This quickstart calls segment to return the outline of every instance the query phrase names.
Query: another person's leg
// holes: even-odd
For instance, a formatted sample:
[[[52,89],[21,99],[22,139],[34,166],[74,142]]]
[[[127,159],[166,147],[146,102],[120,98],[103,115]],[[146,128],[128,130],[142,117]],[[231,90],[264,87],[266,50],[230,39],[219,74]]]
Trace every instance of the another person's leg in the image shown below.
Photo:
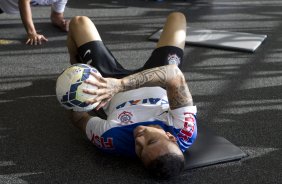
[[[183,55],[183,51],[185,46],[186,32],[186,19],[184,14],[178,12],[174,12],[174,13],[169,14],[166,21],[161,35],[159,40],[157,44],[157,47],[153,52],[151,56],[145,64],[143,68],[144,69],[161,66],[169,64],[177,64],[180,69],[182,65]]]
[[[59,0],[52,4],[51,10],[51,14],[50,18],[52,23],[56,26],[60,28],[60,29],[64,31],[68,31],[69,29],[69,20],[65,20],[63,15],[67,1],[68,0]]]
[[[128,75],[132,73],[132,71],[127,70],[122,67],[117,61],[110,51],[106,47],[103,43],[94,23],[88,17],[82,16],[77,16],[71,20],[69,34],[68,32],[67,44],[70,56],[70,60],[71,64],[78,63],[78,62],[83,63],[89,64],[96,68],[100,72],[103,77],[109,77],[120,78]]]

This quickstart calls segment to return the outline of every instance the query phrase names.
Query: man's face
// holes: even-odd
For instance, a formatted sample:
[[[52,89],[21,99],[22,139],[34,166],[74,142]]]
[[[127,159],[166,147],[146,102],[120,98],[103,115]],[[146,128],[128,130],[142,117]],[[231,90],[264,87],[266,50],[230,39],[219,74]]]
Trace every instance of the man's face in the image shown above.
[[[163,155],[167,153],[174,153],[183,155],[176,142],[177,142],[176,138],[168,132],[165,132],[160,126],[156,125],[150,125],[148,126],[139,126],[134,129],[135,147],[135,151],[137,155],[142,161],[145,165],[145,166],[151,162],[153,160],[159,156]]]

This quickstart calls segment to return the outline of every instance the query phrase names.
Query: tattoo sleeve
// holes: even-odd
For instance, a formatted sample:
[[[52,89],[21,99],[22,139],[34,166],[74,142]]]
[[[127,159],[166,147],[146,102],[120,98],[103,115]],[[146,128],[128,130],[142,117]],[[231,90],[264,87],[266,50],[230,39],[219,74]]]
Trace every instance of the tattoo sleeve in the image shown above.
[[[138,73],[129,76],[122,79],[122,91],[125,91],[142,87],[149,87],[156,86],[165,87],[167,91],[168,98],[171,109],[175,109],[181,107],[189,105],[193,105],[192,97],[186,82],[183,74],[180,70],[176,65],[165,65],[167,66],[158,67],[142,71]]]
[[[158,68],[154,68],[146,70],[143,71],[129,76],[123,79],[123,86],[124,90],[127,90],[136,89],[140,87],[153,86],[160,86],[164,87],[168,76],[167,77],[167,72],[166,67],[156,67]]]

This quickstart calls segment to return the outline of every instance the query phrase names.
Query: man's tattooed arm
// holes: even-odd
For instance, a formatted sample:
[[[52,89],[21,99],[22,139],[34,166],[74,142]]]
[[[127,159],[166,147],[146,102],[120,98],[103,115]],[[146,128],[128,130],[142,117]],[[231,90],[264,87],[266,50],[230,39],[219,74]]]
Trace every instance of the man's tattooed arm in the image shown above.
[[[122,79],[121,84],[122,82],[122,91],[128,91],[126,90],[136,89],[141,87],[156,86],[160,86],[165,87],[168,76],[167,75],[167,67],[163,66],[164,67],[159,67],[146,70],[140,72],[129,76]]]
[[[88,100],[87,102],[92,104],[96,102],[100,102],[97,109],[104,106],[115,94],[119,92],[126,91],[143,87],[149,87],[158,86],[166,88],[167,93],[170,106],[171,109],[174,109],[188,105],[193,105],[192,97],[189,90],[183,74],[180,70],[176,65],[165,65],[167,66],[158,67],[150,69],[145,70],[121,79],[108,78],[104,78],[94,73],[93,74],[97,81],[86,80],[86,84],[87,83],[97,86],[99,88],[96,90],[84,89],[83,91],[88,94],[97,95],[97,97]]]
[[[179,68],[175,65],[167,65],[165,66],[159,67],[146,70],[129,76],[122,79],[121,84],[121,91],[125,91],[142,87],[158,86],[165,87],[167,91],[168,98],[171,110],[188,105],[193,105],[192,97],[186,82],[183,74]]]

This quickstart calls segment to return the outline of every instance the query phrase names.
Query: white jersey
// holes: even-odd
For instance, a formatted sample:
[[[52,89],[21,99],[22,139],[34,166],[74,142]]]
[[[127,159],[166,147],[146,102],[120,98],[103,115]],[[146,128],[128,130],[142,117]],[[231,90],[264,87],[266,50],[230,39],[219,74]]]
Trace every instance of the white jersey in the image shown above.
[[[147,87],[128,91],[126,92],[116,94],[108,105],[104,110],[108,117],[106,121],[98,117],[91,118],[87,124],[86,129],[86,135],[96,146],[104,151],[112,153],[133,156],[135,156],[133,129],[140,125],[147,125],[156,124],[161,126],[164,130],[172,133],[178,140],[178,145],[183,152],[192,145],[197,135],[197,129],[195,116],[197,111],[195,106],[188,106],[173,110],[170,110],[166,92],[167,91],[160,87]]]
[[[30,4],[34,6],[39,5],[52,5],[52,10],[58,13],[63,13],[67,2],[67,0],[31,0],[30,3]],[[4,12],[8,14],[18,14],[19,12],[18,1],[20,0],[0,0],[0,9]]]

